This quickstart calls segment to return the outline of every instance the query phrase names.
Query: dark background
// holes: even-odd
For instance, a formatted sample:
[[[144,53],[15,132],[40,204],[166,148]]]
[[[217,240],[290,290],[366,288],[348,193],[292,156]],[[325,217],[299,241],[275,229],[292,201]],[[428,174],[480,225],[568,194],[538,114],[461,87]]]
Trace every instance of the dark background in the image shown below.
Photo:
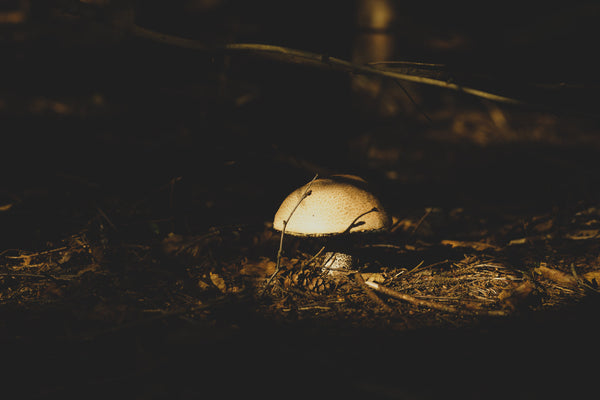
[[[398,115],[389,119],[363,113],[356,109],[346,74],[265,60],[260,57],[197,52],[161,45],[126,35],[122,29],[106,26],[125,3],[95,8],[75,1],[33,2],[25,25],[3,25],[3,124],[4,156],[2,160],[4,181],[17,187],[58,175],[83,177],[105,189],[115,187],[119,193],[185,175],[190,182],[199,180],[220,192],[234,176],[252,184],[244,198],[222,207],[233,223],[252,215],[264,220],[279,202],[254,198],[253,192],[264,194],[276,181],[291,189],[300,180],[310,179],[314,171],[305,171],[293,179],[284,166],[271,169],[270,159],[292,157],[313,163],[330,172],[362,172],[379,182],[380,172],[364,170],[364,162],[351,151],[351,142],[365,132],[391,130],[383,135],[393,146],[419,143],[423,131],[434,128],[444,129],[445,121],[434,120],[432,125],[425,124],[421,115]],[[486,89],[530,101],[532,109],[550,112],[561,117],[585,116],[583,124],[597,123],[597,62],[594,56],[598,27],[593,21],[599,10],[593,3],[575,2],[559,5],[511,2],[500,5],[437,2],[424,4],[398,4],[398,18],[393,28],[397,35],[397,60],[442,63],[462,82],[480,84]],[[166,6],[162,2],[142,1],[133,4],[138,25],[210,43],[239,42],[275,44],[350,59],[355,31],[353,2],[225,2],[218,7],[192,12],[183,0]],[[418,85],[412,86],[424,110],[444,107],[450,96],[452,104],[482,106],[478,98]],[[450,181],[449,186],[487,181],[465,170],[456,156],[457,172],[431,180]],[[540,178],[534,172],[539,168],[526,150],[513,161],[523,165],[525,189]],[[568,88],[552,92],[529,86],[536,83],[569,84]],[[480,162],[492,164],[503,160],[490,161],[488,153],[471,152],[467,145],[464,150]],[[482,170],[503,181],[505,176],[490,164]],[[237,98],[249,94],[253,100],[240,107],[234,106]],[[435,157],[446,157],[432,144],[424,151]],[[60,214],[42,211],[38,218],[54,218]],[[408,188],[417,205],[422,204],[418,192]],[[53,109],[55,103],[69,103],[64,111]],[[457,39],[458,46],[432,45]],[[205,214],[204,227],[218,223]],[[12,232],[6,240],[19,236]],[[503,153],[520,151],[506,148]]]

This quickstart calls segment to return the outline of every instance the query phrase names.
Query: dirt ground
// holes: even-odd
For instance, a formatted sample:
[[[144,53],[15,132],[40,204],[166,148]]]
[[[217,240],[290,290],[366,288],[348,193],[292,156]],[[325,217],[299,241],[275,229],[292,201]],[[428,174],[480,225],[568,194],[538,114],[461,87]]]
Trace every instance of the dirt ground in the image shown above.
[[[2,390],[17,392],[19,398],[83,398],[187,399],[236,396],[391,399],[484,398],[577,398],[596,392],[600,253],[600,128],[592,65],[572,71],[558,62],[538,76],[543,79],[564,74],[584,84],[553,97],[540,92],[512,91],[540,102],[509,106],[451,90],[370,78],[379,91],[374,99],[352,90],[353,74],[267,60],[258,56],[192,51],[137,38],[89,16],[69,2],[33,3],[25,22],[0,25],[3,60],[0,111],[2,142],[0,202],[0,339],[2,343]],[[356,242],[357,268],[340,280],[331,280],[321,269],[323,241],[284,236],[280,271],[275,272],[281,233],[272,229],[273,216],[286,195],[315,177],[336,173],[356,174],[368,180],[394,221],[391,229]],[[349,58],[352,10],[334,2],[316,18],[309,8],[294,8],[295,15],[314,22],[310,32],[298,33],[298,24],[268,18],[259,8],[231,1],[225,9],[157,13],[156,5],[138,8],[137,23],[176,35],[220,41],[271,43]],[[512,38],[460,19],[462,31],[440,17],[427,20],[438,30],[421,27],[422,39],[403,42],[413,59],[436,56],[453,63],[458,71],[482,69],[493,74],[503,71],[511,83],[520,72],[528,80],[548,60],[531,56],[513,70],[496,62],[551,46],[536,36],[561,10],[550,10],[548,19],[521,29],[519,40],[493,52],[485,41]],[[422,10],[414,5],[406,16],[416,30]],[[558,40],[568,41],[573,31],[565,28]],[[331,32],[333,13],[342,22]],[[261,7],[278,7],[267,0]]]

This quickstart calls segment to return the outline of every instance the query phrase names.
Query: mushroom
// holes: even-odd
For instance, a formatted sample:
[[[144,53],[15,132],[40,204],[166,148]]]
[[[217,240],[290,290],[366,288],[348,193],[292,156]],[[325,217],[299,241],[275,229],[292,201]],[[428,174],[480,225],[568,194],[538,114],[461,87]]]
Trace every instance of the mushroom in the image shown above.
[[[335,276],[339,276],[350,271],[353,265],[352,248],[353,238],[362,237],[368,233],[386,231],[390,225],[390,218],[375,195],[368,190],[366,180],[353,175],[333,175],[329,177],[316,179],[297,189],[287,196],[276,213],[274,219],[273,228],[287,234],[299,237],[318,237],[324,240],[326,248],[324,270]]]

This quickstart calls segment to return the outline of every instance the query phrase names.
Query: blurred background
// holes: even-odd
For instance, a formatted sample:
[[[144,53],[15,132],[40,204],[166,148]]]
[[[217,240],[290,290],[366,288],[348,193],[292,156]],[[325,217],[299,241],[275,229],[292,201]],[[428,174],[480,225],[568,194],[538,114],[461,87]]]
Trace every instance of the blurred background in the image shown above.
[[[449,205],[495,198],[510,202],[516,189],[525,191],[518,201],[538,203],[540,187],[549,189],[542,197],[563,195],[575,185],[586,196],[590,190],[576,178],[588,172],[595,158],[588,154],[597,146],[598,101],[595,92],[598,86],[596,46],[600,8],[596,2],[571,2],[552,5],[542,2],[473,3],[469,2],[406,2],[386,0],[289,2],[220,0],[134,1],[87,0],[4,0],[0,2],[0,36],[3,80],[0,89],[0,109],[4,154],[2,158],[3,204],[35,201],[41,212],[31,219],[40,227],[14,222],[28,241],[32,232],[78,226],[99,193],[113,193],[118,197],[140,190],[150,192],[181,176],[181,210],[195,209],[194,219],[179,223],[178,229],[200,229],[217,223],[268,220],[284,193],[318,173],[345,172],[361,174],[386,190],[389,202],[400,211],[421,206],[430,199],[443,197]],[[447,89],[270,60],[262,56],[217,50],[224,43],[256,43],[277,45],[376,66],[385,66],[522,100],[524,105],[510,106]],[[128,30],[131,24],[162,33],[193,39],[216,48],[212,51],[192,51],[137,37]],[[82,200],[65,187],[84,187],[88,195]],[[53,203],[43,193],[52,190],[61,199]],[[556,176],[576,176],[561,185]],[[16,241],[19,235],[12,231],[5,239]]]

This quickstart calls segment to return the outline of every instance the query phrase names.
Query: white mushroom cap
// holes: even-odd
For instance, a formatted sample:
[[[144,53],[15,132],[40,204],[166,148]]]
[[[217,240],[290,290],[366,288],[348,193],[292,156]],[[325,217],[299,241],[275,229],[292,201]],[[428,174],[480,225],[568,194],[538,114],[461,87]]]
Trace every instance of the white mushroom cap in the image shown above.
[[[391,220],[378,199],[366,189],[366,181],[356,176],[350,175],[334,175],[330,177],[317,179],[293,191],[282,203],[274,218],[273,228],[277,230],[283,230],[283,221],[289,219],[285,228],[286,233],[297,236],[322,236],[346,233],[378,231],[388,229]],[[311,193],[298,204],[309,184]],[[297,206],[290,219],[290,215],[296,205]]]

